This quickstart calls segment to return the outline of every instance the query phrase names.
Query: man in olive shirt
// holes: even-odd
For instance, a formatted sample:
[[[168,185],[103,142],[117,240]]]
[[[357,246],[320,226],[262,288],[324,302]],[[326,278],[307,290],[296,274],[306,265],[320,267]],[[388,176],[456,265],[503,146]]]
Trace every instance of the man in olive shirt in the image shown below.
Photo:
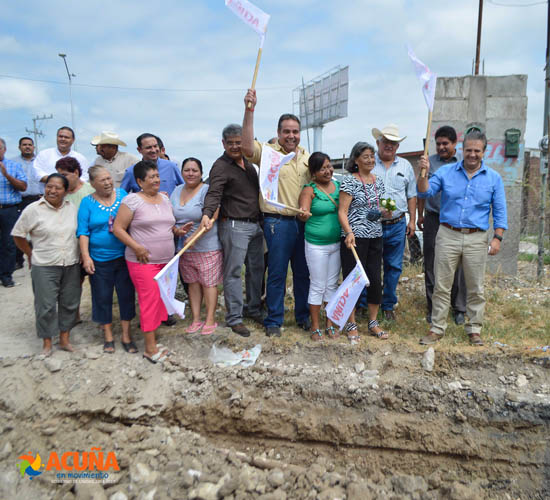
[[[280,336],[280,328],[284,320],[284,300],[286,289],[286,279],[289,261],[292,268],[295,305],[295,316],[297,325],[308,331],[311,325],[307,300],[309,289],[309,272],[305,258],[304,245],[304,223],[298,220],[294,211],[277,209],[267,204],[261,198],[260,205],[264,218],[264,234],[268,248],[267,308],[268,314],[264,321],[267,336]],[[275,144],[266,146],[284,154],[295,152],[294,158],[280,168],[278,186],[278,202],[291,207],[298,208],[298,199],[304,185],[309,182],[308,162],[309,153],[299,145],[300,139],[300,121],[295,115],[283,114],[279,119],[277,131],[277,140]],[[245,97],[245,110],[243,122],[243,136],[242,149],[245,157],[255,164],[260,164],[263,145],[254,139],[253,115],[257,100],[255,90],[249,89]]]
[[[243,323],[243,297],[241,273],[245,258],[250,269],[249,298],[247,316],[262,323],[261,304],[262,281],[264,271],[263,248],[263,233],[260,225],[259,186],[258,176],[252,164],[244,158],[241,147],[242,139],[242,126],[234,124],[225,127],[222,133],[222,141],[225,153],[216,160],[210,172],[210,186],[204,202],[201,226],[209,230],[212,226],[212,219],[218,207],[220,208],[218,230],[224,253],[224,267],[223,280],[226,311],[226,322],[233,332],[247,338],[251,333]]]

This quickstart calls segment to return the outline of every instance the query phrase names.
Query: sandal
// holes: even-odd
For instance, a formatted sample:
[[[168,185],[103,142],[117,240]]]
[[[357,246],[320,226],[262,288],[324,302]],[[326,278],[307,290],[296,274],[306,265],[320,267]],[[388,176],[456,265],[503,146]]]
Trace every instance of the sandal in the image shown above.
[[[191,325],[187,327],[185,331],[190,334],[198,332],[203,327],[204,323],[205,322],[199,321],[195,321],[197,322],[192,322],[192,324]]]
[[[159,351],[151,356],[146,355],[144,352],[143,357],[144,358],[153,364],[162,363],[166,360],[168,356],[168,352],[164,350],[159,350]]]
[[[103,352],[106,353],[113,354],[115,351],[115,345],[114,341],[105,341],[104,344],[103,348]]]
[[[317,329],[313,331],[310,337],[313,341],[321,341],[323,340],[322,336],[323,337],[322,331],[319,329]]]
[[[216,321],[213,325],[207,326],[203,326],[201,331],[201,335],[209,335],[213,333],[216,329],[218,327],[218,323]]]
[[[345,325],[344,329],[351,344],[354,345],[358,344],[360,340],[360,337],[357,332],[357,324],[353,322],[349,322]],[[357,333],[351,335],[349,334],[354,331]]]
[[[131,353],[137,353],[138,351],[138,349],[134,341],[132,340],[131,339],[128,343],[121,341],[121,344],[126,352]]]
[[[340,333],[335,330],[334,326],[330,326],[325,329],[325,334],[331,339],[336,339],[340,337]]]
[[[444,336],[431,331],[427,334],[427,335],[420,339],[419,343],[422,345],[429,345],[437,343]]]
[[[385,340],[389,338],[389,334],[381,329],[379,332],[375,332],[373,329],[377,327],[379,327],[379,322],[376,320],[370,320],[368,323],[368,328],[369,334],[382,340]]]
[[[484,343],[481,338],[479,333],[472,333],[468,335],[470,340],[470,344],[473,345],[478,346],[482,346],[485,344]]]

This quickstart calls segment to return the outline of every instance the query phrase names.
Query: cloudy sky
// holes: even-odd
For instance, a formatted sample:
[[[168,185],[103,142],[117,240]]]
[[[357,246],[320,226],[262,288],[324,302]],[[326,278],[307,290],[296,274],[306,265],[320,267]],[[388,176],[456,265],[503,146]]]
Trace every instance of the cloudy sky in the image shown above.
[[[88,141],[102,130],[116,131],[128,144],[127,150],[135,152],[135,137],[146,130],[163,137],[169,156],[180,161],[189,155],[201,158],[207,169],[221,152],[220,131],[226,123],[242,121],[244,92],[251,82],[259,38],[224,6],[224,0],[160,0],[156,2],[114,1],[77,2],[32,0],[25,2],[3,2],[0,23],[0,53],[3,57],[0,72],[0,135],[8,141],[8,158],[17,154],[17,140],[31,128],[34,115],[53,114],[53,119],[40,122],[46,137],[38,139],[40,148],[55,146],[55,129],[71,122],[66,70],[58,53],[66,53],[70,71],[74,74],[73,97],[78,150],[91,160],[96,156]],[[407,137],[400,151],[421,150],[427,115],[425,104],[406,52],[405,44],[410,43],[419,58],[440,76],[459,76],[471,74],[476,38],[478,1],[362,0],[255,0],[255,4],[271,15],[257,84],[256,135],[265,140],[275,135],[278,115],[292,110],[292,89],[337,65],[350,65],[349,117],[328,124],[323,131],[323,150],[335,158],[348,153],[357,140],[372,140],[370,130],[395,121]],[[484,8],[482,50],[486,75],[528,74],[528,118],[525,146],[535,148],[542,134],[547,3],[534,0],[487,0]],[[495,4],[524,5],[520,7],[506,7]],[[305,132],[301,144],[308,146]]]

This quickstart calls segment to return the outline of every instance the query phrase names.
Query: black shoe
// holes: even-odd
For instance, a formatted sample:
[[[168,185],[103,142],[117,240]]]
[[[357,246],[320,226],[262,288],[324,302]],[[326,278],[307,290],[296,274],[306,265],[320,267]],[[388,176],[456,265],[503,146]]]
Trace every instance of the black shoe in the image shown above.
[[[24,266],[23,263],[17,262],[15,268],[15,270],[18,270],[23,269]]]
[[[311,322],[310,318],[306,318],[304,321],[298,322],[297,321],[297,326],[301,328],[306,331],[310,331],[311,327]]]
[[[15,283],[11,277],[3,280],[2,281],[2,285],[7,288],[10,288],[15,286]]]
[[[280,327],[274,326],[270,326],[265,328],[267,337],[281,337],[281,334]]]
[[[396,317],[394,311],[392,310],[383,310],[383,316],[384,320],[389,321],[395,321]]]
[[[175,315],[169,315],[167,319],[168,320],[162,321],[162,324],[170,327],[176,325],[177,321],[177,319],[173,316]]]
[[[429,313],[426,315],[426,319],[427,323],[431,324],[432,322],[432,317],[431,313]]]
[[[258,314],[253,314],[243,313],[243,317],[249,319],[250,319],[263,326],[263,322],[266,316],[266,314],[261,312],[256,313]]]
[[[243,337],[248,337],[250,336],[250,332],[248,328],[242,323],[238,323],[240,324],[233,325],[230,327],[233,332]]]
[[[455,324],[458,325],[463,325],[465,322],[465,317],[463,312],[459,311],[458,311],[453,314]]]

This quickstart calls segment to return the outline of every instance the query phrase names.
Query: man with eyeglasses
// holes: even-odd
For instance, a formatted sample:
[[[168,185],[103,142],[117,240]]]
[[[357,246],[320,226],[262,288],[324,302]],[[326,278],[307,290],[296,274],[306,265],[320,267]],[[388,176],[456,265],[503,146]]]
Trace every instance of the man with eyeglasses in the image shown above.
[[[414,236],[416,219],[416,181],[413,168],[407,160],[396,155],[400,143],[406,137],[400,137],[398,125],[390,124],[380,130],[376,128],[372,128],[372,133],[377,143],[378,151],[375,156],[375,166],[372,173],[381,178],[384,183],[387,198],[391,198],[395,201],[397,208],[390,217],[381,219],[383,231],[383,267],[384,271],[383,286],[383,294],[381,307],[384,320],[395,321],[394,307],[397,302],[396,288],[402,271],[403,256],[405,247],[405,235],[410,238]],[[410,219],[407,225],[405,215],[408,211]]]
[[[250,337],[250,332],[243,322],[243,296],[241,272],[246,259],[250,278],[248,290],[249,298],[247,316],[261,324],[263,320],[261,308],[262,283],[264,271],[263,242],[263,232],[260,225],[259,184],[258,175],[253,165],[243,156],[242,145],[243,128],[237,124],[230,124],[222,130],[223,155],[215,161],[210,172],[210,186],[204,202],[201,226],[208,230],[212,228],[214,217],[219,207],[219,216],[218,231],[224,254],[224,264],[223,283],[226,311],[226,323],[233,332],[243,337]]]

